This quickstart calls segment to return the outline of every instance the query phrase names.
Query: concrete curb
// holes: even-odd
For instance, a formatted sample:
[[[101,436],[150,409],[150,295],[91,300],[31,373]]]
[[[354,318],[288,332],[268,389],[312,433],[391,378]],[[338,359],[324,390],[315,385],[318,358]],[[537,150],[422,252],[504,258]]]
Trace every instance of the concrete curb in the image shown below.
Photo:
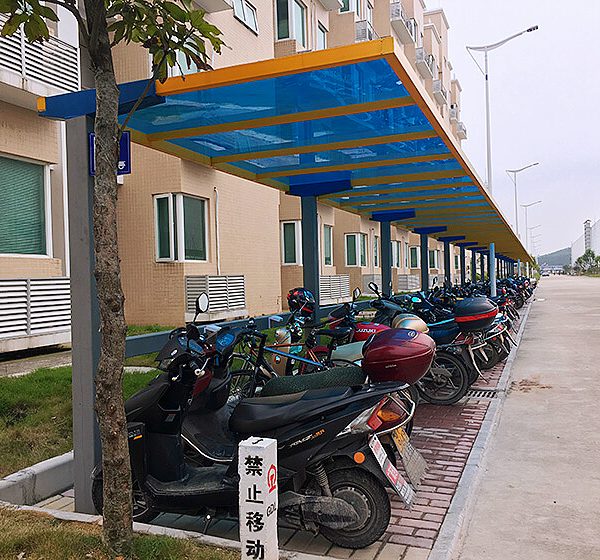
[[[10,475],[0,480],[0,500],[16,504],[32,505],[49,497],[60,493],[71,487],[73,483],[73,451],[54,457],[31,466]]]
[[[191,539],[201,544],[221,548],[233,550],[241,550],[241,546],[240,542],[216,537],[208,536],[200,533],[160,526],[138,523],[133,523],[134,532],[141,534],[169,536],[170,537],[180,539]],[[0,508],[12,509],[20,511],[29,511],[48,515],[56,519],[67,521],[102,525],[102,516],[48,509],[33,506],[23,505],[17,505],[0,500]],[[324,556],[314,555],[291,551],[279,550],[279,558],[286,560],[323,560]]]
[[[485,471],[486,453],[489,443],[497,428],[512,373],[512,369],[531,309],[532,300],[523,317],[516,340],[517,344],[511,351],[498,384],[497,399],[492,401],[488,408],[479,433],[475,441],[459,482],[458,487],[434,545],[427,560],[454,560],[462,543],[471,518],[474,505],[476,492],[481,481],[481,475]]]

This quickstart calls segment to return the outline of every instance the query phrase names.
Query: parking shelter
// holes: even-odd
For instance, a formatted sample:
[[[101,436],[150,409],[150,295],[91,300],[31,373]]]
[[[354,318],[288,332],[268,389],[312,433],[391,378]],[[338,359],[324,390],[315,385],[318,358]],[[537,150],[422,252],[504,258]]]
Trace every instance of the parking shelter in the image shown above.
[[[318,296],[319,280],[317,201],[381,222],[382,286],[390,285],[392,260],[391,223],[398,223],[421,236],[422,262],[427,262],[427,239],[430,235],[444,242],[447,275],[449,271],[450,243],[460,246],[461,274],[464,282],[466,249],[488,254],[490,280],[494,280],[498,260],[507,274],[517,261],[533,261],[482,183],[426,91],[424,85],[390,37],[330,49],[293,55],[173,78],[151,84],[147,96],[126,123],[133,142],[236,175],[301,198],[304,285]],[[89,474],[98,454],[93,413],[93,376],[99,347],[98,318],[95,302],[91,232],[92,183],[88,175],[87,132],[92,128],[95,109],[95,90],[88,90],[40,99],[37,108],[42,117],[67,121],[68,175],[69,179],[72,297],[78,304],[73,310],[73,350],[75,481],[77,510],[90,510]],[[120,85],[120,117],[123,121],[147,84],[147,80]],[[429,286],[428,267],[422,267],[422,287]]]

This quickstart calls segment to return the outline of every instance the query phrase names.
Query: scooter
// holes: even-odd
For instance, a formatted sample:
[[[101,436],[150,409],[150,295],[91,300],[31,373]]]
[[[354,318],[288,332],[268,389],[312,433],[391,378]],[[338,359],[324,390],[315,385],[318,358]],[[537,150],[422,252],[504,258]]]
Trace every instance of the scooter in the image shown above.
[[[390,395],[407,387],[402,381],[391,381],[367,385],[324,388],[266,397],[241,399],[232,412],[227,425],[227,440],[236,443],[251,436],[271,437],[278,441],[278,462],[279,516],[290,526],[320,533],[337,546],[361,549],[379,540],[389,524],[391,509],[386,487],[400,494],[395,470],[381,459],[382,447],[374,430],[391,421],[390,431],[401,420],[396,414],[391,418],[386,406]],[[126,408],[133,486],[134,520],[148,522],[161,512],[200,515],[235,515],[238,508],[238,479],[235,460],[228,464],[213,463],[209,466],[195,467],[186,463],[182,443],[182,428],[192,401],[205,410],[207,419],[227,403],[231,378],[228,362],[241,336],[257,337],[261,356],[267,336],[255,330],[223,327],[207,339],[192,322],[185,329],[176,329],[158,356],[161,374],[127,401]],[[92,497],[98,512],[103,509],[102,466],[98,464],[93,473]],[[196,301],[197,315],[208,310],[208,298],[203,293]]]

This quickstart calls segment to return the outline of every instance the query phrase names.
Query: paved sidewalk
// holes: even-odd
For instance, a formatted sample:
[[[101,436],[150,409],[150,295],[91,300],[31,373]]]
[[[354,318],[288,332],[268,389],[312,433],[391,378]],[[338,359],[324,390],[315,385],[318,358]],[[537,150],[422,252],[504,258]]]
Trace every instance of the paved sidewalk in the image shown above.
[[[71,365],[71,351],[63,348],[53,349],[40,349],[37,351],[26,351],[5,355],[0,361],[0,377],[14,377],[26,375],[40,368],[52,368]],[[6,359],[9,355],[10,359]]]
[[[547,560],[597,560],[600,556],[600,451],[598,432],[600,385],[600,278],[558,277],[542,278],[513,369],[513,381],[504,406],[498,429],[487,455],[486,468],[460,554],[455,556],[461,560],[530,560],[538,557]]]

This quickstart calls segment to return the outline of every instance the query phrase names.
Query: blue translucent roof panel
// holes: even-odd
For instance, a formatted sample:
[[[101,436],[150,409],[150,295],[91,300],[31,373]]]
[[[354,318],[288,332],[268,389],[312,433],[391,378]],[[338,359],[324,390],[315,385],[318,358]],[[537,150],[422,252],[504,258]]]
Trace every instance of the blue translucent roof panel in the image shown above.
[[[147,133],[163,132],[238,121],[323,109],[333,107],[386,100],[408,96],[407,90],[400,82],[384,59],[369,61],[236,84],[199,90],[168,96],[164,104],[136,113],[130,121],[131,128]]]
[[[449,149],[439,137],[416,140],[347,148],[336,150],[322,151],[313,153],[314,161],[309,162],[301,161],[300,155],[296,154],[248,159],[242,162],[236,162],[237,166],[255,173],[279,172],[320,167],[367,163],[392,159],[410,157],[433,155],[449,153]]]
[[[461,202],[461,206],[470,205],[475,202],[484,201],[484,197],[480,195],[475,195],[473,196],[466,196],[459,199],[455,198],[433,199],[425,197],[418,199],[419,203],[432,203],[436,205],[436,209],[438,204]],[[366,210],[370,210],[375,207],[378,209],[385,209],[386,203],[389,207],[390,203],[375,201],[374,202],[361,204],[348,204],[347,208],[352,208]],[[409,208],[411,204],[415,205],[415,200],[405,199],[399,202],[394,202],[393,206],[405,205]],[[441,208],[447,206],[439,206]]]
[[[352,203],[359,204],[370,202],[383,203],[392,200],[396,200],[400,197],[406,200],[417,199],[426,199],[432,195],[436,196],[450,194],[456,195],[457,194],[472,195],[479,192],[478,186],[468,186],[462,187],[458,186],[453,188],[442,188],[438,190],[412,191],[404,193],[374,194],[362,196],[354,196],[350,199]],[[344,200],[342,196],[341,198],[336,198],[337,202]]]
[[[300,122],[211,134],[195,137],[169,140],[174,144],[212,157],[324,144],[414,132],[421,132],[433,129],[420,109],[416,105],[397,108]],[[307,154],[299,158],[304,164],[314,162],[314,154]]]

